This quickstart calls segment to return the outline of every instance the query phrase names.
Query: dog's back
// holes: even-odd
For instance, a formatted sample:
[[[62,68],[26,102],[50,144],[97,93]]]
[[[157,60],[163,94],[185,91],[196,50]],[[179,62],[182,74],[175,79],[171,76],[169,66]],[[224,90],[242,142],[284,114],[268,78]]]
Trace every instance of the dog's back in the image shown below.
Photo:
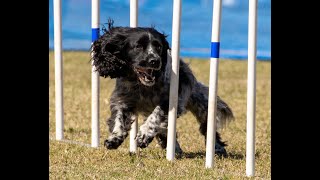
[[[206,123],[207,119],[208,109],[208,94],[209,88],[200,82],[197,82],[195,85],[189,101],[187,107],[187,109],[191,111],[201,124]],[[217,127],[219,128],[223,127],[230,121],[234,119],[233,113],[230,107],[218,96],[217,97]]]

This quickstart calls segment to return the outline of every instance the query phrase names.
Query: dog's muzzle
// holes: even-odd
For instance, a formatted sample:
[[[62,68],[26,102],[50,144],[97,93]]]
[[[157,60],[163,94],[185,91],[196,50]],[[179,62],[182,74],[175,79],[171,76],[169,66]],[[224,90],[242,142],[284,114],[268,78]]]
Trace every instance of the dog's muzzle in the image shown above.
[[[148,86],[153,86],[155,83],[155,72],[160,70],[161,68],[161,61],[156,61],[158,62],[158,66],[156,68],[152,67],[134,67],[134,71],[135,71],[138,77],[138,78],[143,85]]]

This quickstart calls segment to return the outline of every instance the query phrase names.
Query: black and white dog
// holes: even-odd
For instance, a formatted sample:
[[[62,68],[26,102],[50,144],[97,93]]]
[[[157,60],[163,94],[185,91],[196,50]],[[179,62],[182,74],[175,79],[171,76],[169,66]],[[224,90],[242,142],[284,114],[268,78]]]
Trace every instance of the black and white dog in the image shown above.
[[[93,60],[93,65],[101,76],[105,77],[116,78],[116,85],[110,99],[111,116],[107,121],[109,129],[109,135],[104,144],[107,149],[117,149],[128,135],[132,123],[137,120],[137,115],[141,113],[145,118],[144,122],[140,127],[139,131],[136,137],[139,148],[146,148],[155,137],[160,146],[165,150],[167,143],[167,118],[169,102],[170,77],[171,67],[170,48],[165,35],[159,32],[153,28],[143,27],[132,28],[128,27],[115,27],[109,22],[108,30],[103,29],[104,33],[92,45]],[[206,139],[208,102],[208,87],[197,81],[191,70],[186,63],[180,60],[179,82],[177,116],[181,116],[187,111],[191,111],[200,124],[200,132]],[[223,100],[217,97],[217,126],[221,127],[228,121],[234,119],[232,111]],[[226,155],[225,145],[217,131],[216,136],[215,153],[222,155]],[[181,154],[182,152],[178,142],[176,142],[176,152]]]

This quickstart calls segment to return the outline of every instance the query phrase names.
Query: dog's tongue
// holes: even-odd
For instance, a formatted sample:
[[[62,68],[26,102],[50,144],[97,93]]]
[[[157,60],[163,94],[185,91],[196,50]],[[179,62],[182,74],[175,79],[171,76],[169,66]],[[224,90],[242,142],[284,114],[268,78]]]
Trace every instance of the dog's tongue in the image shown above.
[[[153,71],[154,70],[148,69],[145,71],[147,75],[152,75]]]
[[[141,74],[139,75],[143,75],[144,80],[147,81],[153,81],[154,79],[153,74],[153,70],[151,69],[137,69]]]
[[[152,77],[153,71],[154,70],[149,69],[145,70],[144,76],[146,77],[144,77],[146,81],[153,81],[154,79],[153,75]]]
[[[152,73],[152,72],[149,74],[150,73],[146,74],[145,75],[145,80],[153,81],[151,80],[153,80]]]

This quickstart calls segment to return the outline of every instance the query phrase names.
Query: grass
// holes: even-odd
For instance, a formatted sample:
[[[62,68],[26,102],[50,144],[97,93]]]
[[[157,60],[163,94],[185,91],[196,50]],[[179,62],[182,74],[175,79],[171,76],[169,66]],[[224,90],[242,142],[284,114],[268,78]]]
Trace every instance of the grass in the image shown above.
[[[205,147],[204,140],[198,130],[199,126],[190,112],[177,120],[177,128],[180,144],[185,153],[181,159],[176,159],[172,162],[167,161],[165,152],[158,147],[154,141],[145,149],[140,150],[139,156],[129,156],[129,138],[116,150],[108,150],[102,146],[98,148],[89,148],[85,146],[55,141],[55,112],[54,53],[49,51],[49,145],[49,179],[56,179],[271,179],[271,70],[270,61],[257,61],[256,104],[256,166],[255,177],[249,178],[245,175],[246,131],[246,104],[247,82],[247,61],[231,60],[224,59],[220,61],[219,66],[218,95],[230,105],[234,112],[235,120],[226,129],[220,130],[222,137],[228,143],[227,150],[230,156],[226,158],[215,157],[213,169],[205,169]],[[91,138],[91,69],[89,52],[63,52],[64,108],[64,135],[66,139],[90,144]],[[109,115],[108,99],[113,89],[115,81],[110,79],[100,78],[100,124],[101,134],[100,142],[101,146],[108,134],[105,120]],[[209,70],[210,64],[208,60],[201,60],[184,58],[189,63],[198,80],[208,85],[209,79]],[[141,124],[141,118],[138,123]]]

